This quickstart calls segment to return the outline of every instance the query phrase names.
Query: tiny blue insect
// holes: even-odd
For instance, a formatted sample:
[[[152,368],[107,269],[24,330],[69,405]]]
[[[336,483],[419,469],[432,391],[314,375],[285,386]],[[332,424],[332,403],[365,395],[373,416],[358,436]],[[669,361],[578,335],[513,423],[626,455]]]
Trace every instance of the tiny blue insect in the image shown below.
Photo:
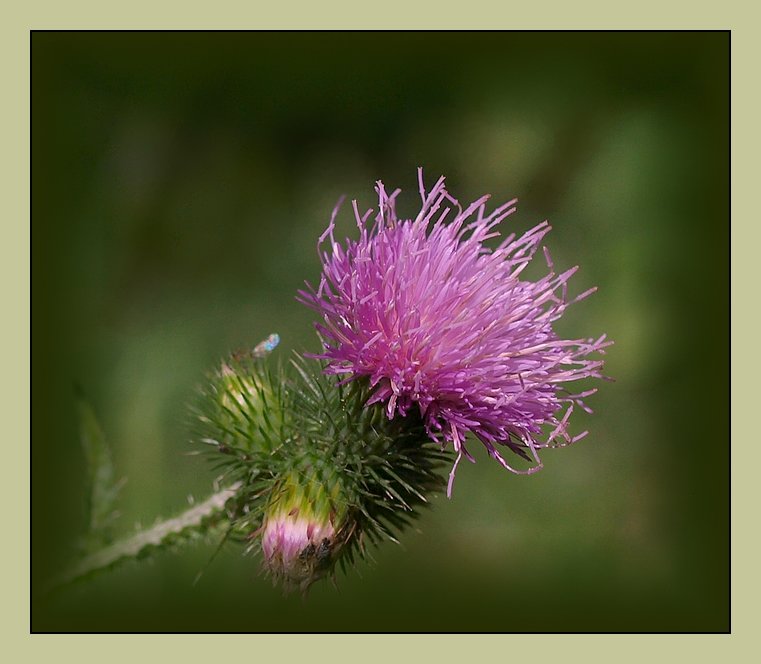
[[[258,357],[262,357],[273,350],[280,343],[280,338],[278,334],[274,333],[269,335],[266,339],[258,344],[253,351],[254,356]]]

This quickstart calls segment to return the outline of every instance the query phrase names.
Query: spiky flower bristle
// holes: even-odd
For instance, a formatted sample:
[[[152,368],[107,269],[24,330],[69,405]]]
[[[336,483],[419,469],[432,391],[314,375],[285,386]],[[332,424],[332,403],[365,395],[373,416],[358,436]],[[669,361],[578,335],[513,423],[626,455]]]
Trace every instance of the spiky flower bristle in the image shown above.
[[[227,359],[211,378],[198,411],[199,440],[210,446],[224,482],[238,482],[240,486],[232,506],[230,535],[262,553],[264,570],[287,589],[307,589],[314,581],[350,564],[367,553],[367,545],[390,539],[396,542],[398,534],[415,518],[432,493],[444,487],[438,469],[446,457],[426,433],[423,421],[413,415],[388,420],[381,405],[366,406],[371,390],[363,380],[342,386],[336,377],[324,374],[321,363],[294,360],[288,372],[269,369],[264,359]]]

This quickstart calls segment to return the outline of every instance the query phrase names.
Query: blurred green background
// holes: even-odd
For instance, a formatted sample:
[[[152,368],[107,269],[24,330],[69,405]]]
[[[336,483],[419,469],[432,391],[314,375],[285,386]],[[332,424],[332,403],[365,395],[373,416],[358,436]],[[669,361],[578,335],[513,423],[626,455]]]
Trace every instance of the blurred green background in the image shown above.
[[[583,266],[571,285],[578,292],[599,284],[599,293],[570,310],[558,331],[574,338],[607,332],[617,344],[609,350],[606,373],[616,379],[589,400],[595,415],[578,414],[574,430],[590,428],[590,436],[574,447],[544,453],[545,470],[531,477],[513,477],[478,450],[478,464],[461,464],[452,501],[440,496],[400,547],[389,542],[375,552],[376,562],[340,579],[338,592],[328,582],[314,587],[307,601],[281,595],[234,546],[224,550],[194,587],[191,583],[215,547],[203,545],[108,573],[52,597],[33,597],[32,628],[37,631],[723,631],[729,628],[728,345],[728,148],[729,35],[718,33],[151,33],[35,33],[32,37],[33,166],[32,285],[32,556],[34,588],[76,554],[77,539],[85,529],[85,466],[77,431],[74,383],[86,391],[113,446],[119,475],[129,478],[122,494],[121,532],[173,513],[210,490],[213,475],[204,460],[192,456],[185,410],[205,372],[231,349],[253,345],[275,330],[283,338],[275,356],[316,347],[311,312],[293,300],[303,281],[319,279],[316,243],[340,194],[374,205],[373,181],[404,189],[401,211],[412,215],[418,202],[415,167],[423,165],[429,183],[443,173],[453,194],[465,203],[488,191],[497,203],[517,195],[520,209],[505,223],[520,232],[548,217],[554,228],[547,241],[557,267]],[[340,217],[340,234],[355,233],[348,204]]]

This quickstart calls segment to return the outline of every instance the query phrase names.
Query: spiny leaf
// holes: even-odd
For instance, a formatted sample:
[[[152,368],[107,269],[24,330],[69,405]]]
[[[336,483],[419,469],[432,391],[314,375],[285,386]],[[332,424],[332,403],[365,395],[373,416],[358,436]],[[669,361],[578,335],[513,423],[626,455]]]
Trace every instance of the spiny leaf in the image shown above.
[[[117,516],[116,505],[118,494],[124,482],[115,480],[115,473],[111,451],[91,406],[85,399],[81,390],[77,389],[78,412],[79,418],[80,438],[87,464],[88,490],[88,532],[86,537],[85,546],[88,550],[110,543],[112,539],[112,526]]]

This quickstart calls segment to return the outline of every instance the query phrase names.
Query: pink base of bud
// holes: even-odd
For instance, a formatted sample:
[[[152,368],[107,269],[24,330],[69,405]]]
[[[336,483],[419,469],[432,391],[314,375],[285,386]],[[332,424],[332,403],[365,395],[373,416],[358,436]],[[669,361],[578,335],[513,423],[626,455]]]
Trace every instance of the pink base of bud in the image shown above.
[[[293,514],[282,514],[268,518],[262,536],[262,548],[265,566],[275,577],[283,580],[288,584],[297,585],[304,589],[323,574],[330,567],[335,534],[334,528],[329,521],[321,523],[302,517],[297,512]]]

